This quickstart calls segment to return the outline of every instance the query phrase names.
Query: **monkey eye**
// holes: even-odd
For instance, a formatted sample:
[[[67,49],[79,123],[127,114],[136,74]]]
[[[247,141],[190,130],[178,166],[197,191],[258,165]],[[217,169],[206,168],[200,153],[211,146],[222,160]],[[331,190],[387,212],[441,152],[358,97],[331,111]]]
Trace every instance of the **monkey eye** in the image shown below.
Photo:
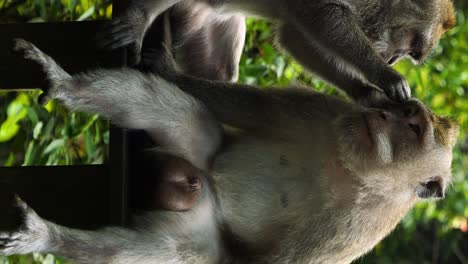
[[[443,185],[441,179],[438,177],[430,177],[432,178],[428,181],[423,183],[418,184],[420,185],[416,187],[416,195],[421,198],[443,198],[444,195],[443,190]]]
[[[419,137],[421,134],[421,129],[419,125],[413,124],[409,124],[410,129]]]

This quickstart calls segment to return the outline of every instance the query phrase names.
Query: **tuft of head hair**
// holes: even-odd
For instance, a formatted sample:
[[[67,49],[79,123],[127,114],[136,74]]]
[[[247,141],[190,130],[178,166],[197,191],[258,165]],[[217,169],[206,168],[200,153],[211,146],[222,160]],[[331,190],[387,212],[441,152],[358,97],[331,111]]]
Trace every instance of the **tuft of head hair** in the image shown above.
[[[442,0],[440,1],[441,23],[442,27],[444,31],[448,30],[452,28],[456,25],[456,17],[455,10],[453,4],[451,0]]]
[[[434,135],[436,142],[444,147],[453,148],[456,142],[459,131],[459,126],[455,122],[448,118],[441,116],[433,115],[431,117],[434,129]]]

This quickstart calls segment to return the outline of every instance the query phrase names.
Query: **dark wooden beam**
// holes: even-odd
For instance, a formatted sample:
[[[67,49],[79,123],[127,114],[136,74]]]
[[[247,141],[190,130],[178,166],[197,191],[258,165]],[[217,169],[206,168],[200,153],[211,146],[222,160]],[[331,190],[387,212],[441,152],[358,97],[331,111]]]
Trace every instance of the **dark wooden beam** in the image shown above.
[[[130,217],[129,200],[129,184],[131,175],[129,169],[129,144],[129,138],[127,130],[111,125],[110,130],[110,140],[109,149],[110,153],[109,157],[110,173],[111,176],[108,183],[110,189],[109,196],[109,205],[108,209],[109,213],[109,223],[113,225],[125,225],[129,224]]]
[[[109,207],[109,194],[110,190],[109,181],[110,176],[108,167],[104,165],[85,165],[81,166],[42,166],[20,167],[0,167],[0,194],[16,193],[41,216],[51,221],[64,225],[72,227],[89,228],[95,228],[109,223],[109,212],[105,209]]]
[[[7,89],[38,88],[45,79],[38,66],[18,56],[12,49],[14,38],[23,38],[33,43],[56,60],[65,70],[73,73],[91,69],[94,67],[118,67],[123,65],[125,61],[125,54],[122,50],[112,51],[102,50],[97,47],[95,39],[97,34],[102,28],[104,21],[85,21],[81,22],[41,23],[13,24],[0,24],[0,89]]]
[[[0,168],[0,191],[13,191],[18,193],[35,209],[45,218],[64,225],[83,228],[98,226],[106,224],[121,225],[126,223],[129,215],[128,202],[128,157],[127,137],[124,130],[112,127],[110,132],[110,157],[106,165],[98,166],[28,167]],[[0,89],[24,89],[39,88],[44,80],[44,76],[39,67],[33,63],[22,58],[13,52],[12,47],[14,38],[23,38],[33,43],[56,60],[66,71],[73,73],[88,70],[94,67],[120,67],[126,64],[125,50],[109,51],[99,49],[95,42],[96,33],[102,28],[104,21],[91,21],[89,22],[39,23],[23,24],[0,24]]]

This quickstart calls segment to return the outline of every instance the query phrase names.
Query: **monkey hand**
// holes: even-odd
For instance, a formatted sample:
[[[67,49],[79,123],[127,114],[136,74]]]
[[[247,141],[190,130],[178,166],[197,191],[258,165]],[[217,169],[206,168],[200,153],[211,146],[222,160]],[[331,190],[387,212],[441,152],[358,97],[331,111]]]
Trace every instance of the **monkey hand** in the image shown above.
[[[143,50],[141,57],[140,70],[147,71],[159,75],[165,76],[175,74],[177,70],[176,64],[172,55],[164,46],[162,49],[154,49],[154,48]]]
[[[390,99],[398,102],[402,102],[408,100],[411,96],[411,91],[406,79],[394,70],[390,68],[388,68],[380,74],[373,83],[383,90]]]
[[[390,99],[383,90],[374,85],[368,83],[357,90],[359,94],[354,97],[357,103],[363,106],[371,108],[385,109],[389,105],[395,104],[395,102]]]
[[[0,255],[24,254],[41,251],[49,244],[49,236],[48,227],[44,220],[41,218],[18,197],[16,197],[15,200],[14,207],[18,213],[20,219],[19,228],[13,231],[6,231],[0,230]]]
[[[138,65],[140,61],[142,44],[145,32],[147,28],[147,23],[150,19],[148,14],[143,9],[137,8],[133,8],[128,10],[125,14],[119,17],[115,18],[108,24],[97,38],[98,45],[102,48],[110,49],[112,50],[126,47],[129,53],[128,58],[129,65],[133,66]]]

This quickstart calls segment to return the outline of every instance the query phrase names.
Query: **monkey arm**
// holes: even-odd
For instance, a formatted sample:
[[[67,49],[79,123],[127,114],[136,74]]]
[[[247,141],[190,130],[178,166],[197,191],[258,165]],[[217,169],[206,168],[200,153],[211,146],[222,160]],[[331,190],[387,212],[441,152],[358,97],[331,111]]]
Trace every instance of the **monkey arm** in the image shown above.
[[[297,125],[304,120],[326,118],[344,109],[349,109],[349,105],[336,98],[300,88],[275,89],[274,88],[265,90],[254,86],[215,81],[211,81],[182,74],[173,73],[171,74],[165,74],[164,78],[185,92],[193,96],[205,104],[218,120],[228,125],[247,130],[267,131],[270,135],[280,131],[273,131],[271,127],[287,127]],[[329,105],[335,105],[331,109]]]
[[[282,25],[287,28],[282,31],[290,30],[290,27],[296,27],[295,31],[300,30],[305,34],[301,39],[309,39],[305,42],[314,42],[320,48],[320,52],[326,52],[328,56],[336,58],[338,64],[345,64],[340,67],[333,67],[339,72],[341,76],[348,76],[342,73],[348,69],[353,75],[375,85],[384,90],[391,99],[402,100],[409,98],[410,94],[410,90],[406,80],[383,61],[372,47],[369,41],[359,26],[350,7],[346,6],[341,3],[322,3],[315,1],[301,0],[296,3],[294,9],[295,15],[293,19],[295,25]],[[304,58],[298,58],[307,67],[313,70],[317,68],[314,54],[310,60],[306,54]],[[296,44],[289,44],[289,42],[298,42],[296,38],[279,40],[287,46]],[[316,48],[311,46],[309,47],[305,46],[307,51],[303,51],[302,54],[314,53],[310,48]],[[342,87],[351,95],[354,93],[346,85]],[[346,80],[352,82],[352,78],[347,77]]]
[[[293,27],[282,25],[279,30],[281,45],[287,48],[289,52],[301,65],[305,65],[309,70],[315,73],[325,80],[342,89],[348,93],[348,95],[355,99],[369,96],[371,92],[379,93],[383,91],[359,78],[353,77],[351,72],[347,72],[340,67],[340,62],[335,61],[332,57],[327,55],[305,37],[303,33]],[[293,41],[285,41],[287,40],[295,40]]]

